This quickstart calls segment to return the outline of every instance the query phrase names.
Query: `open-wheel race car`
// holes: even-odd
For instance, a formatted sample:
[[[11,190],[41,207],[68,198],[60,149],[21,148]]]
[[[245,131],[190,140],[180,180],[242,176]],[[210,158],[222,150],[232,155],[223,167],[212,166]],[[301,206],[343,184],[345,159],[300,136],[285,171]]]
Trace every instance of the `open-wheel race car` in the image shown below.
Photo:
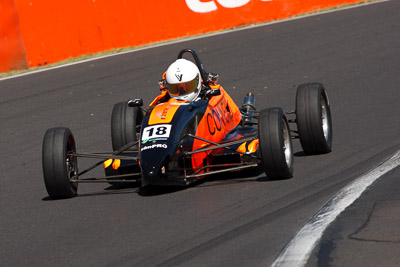
[[[179,185],[186,186],[208,175],[241,170],[261,166],[269,179],[285,179],[293,177],[293,152],[292,139],[299,139],[305,154],[323,154],[331,151],[332,143],[332,122],[328,97],[323,85],[319,83],[302,84],[297,89],[295,111],[285,112],[279,107],[266,108],[259,111],[255,107],[255,98],[251,92],[246,95],[241,106],[237,106],[228,94],[218,82],[218,74],[207,73],[196,52],[186,48],[179,53],[177,61],[170,66],[159,82],[161,92],[146,109],[142,109],[143,99],[136,99],[118,103],[113,107],[111,123],[111,135],[113,152],[105,153],[77,153],[74,138],[70,129],[61,127],[48,129],[43,139],[42,162],[43,172],[46,189],[51,198],[67,198],[76,196],[79,183],[103,182],[110,183],[124,183],[141,182],[141,186],[154,185]],[[78,171],[78,161],[79,157],[96,158],[100,160],[82,171]],[[105,177],[83,178],[84,174],[101,165],[105,167]],[[182,57],[186,54],[191,54],[194,60],[190,61]],[[289,124],[294,125],[296,130],[290,128]]]

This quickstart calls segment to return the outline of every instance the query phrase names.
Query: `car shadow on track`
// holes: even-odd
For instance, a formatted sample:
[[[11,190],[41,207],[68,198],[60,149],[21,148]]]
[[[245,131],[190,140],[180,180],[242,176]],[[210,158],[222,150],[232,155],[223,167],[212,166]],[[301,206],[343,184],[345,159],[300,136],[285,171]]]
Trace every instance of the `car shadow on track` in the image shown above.
[[[79,198],[97,196],[117,195],[138,193],[140,189],[140,187],[138,186],[134,186],[130,185],[130,186],[125,185],[125,186],[114,187],[112,186],[109,187],[100,192],[98,191],[91,193],[77,193],[79,194],[73,198]],[[42,197],[42,201],[51,201],[64,200],[62,199],[52,199],[51,197],[47,196],[43,198]]]
[[[260,168],[256,168],[254,169],[245,171],[227,172],[229,173],[211,175],[200,180],[186,187],[184,186],[148,186],[140,188],[138,194],[144,197],[149,197],[167,194],[174,193],[192,188],[210,187],[219,186],[230,184],[249,183],[254,182],[258,182],[269,181],[268,178],[263,175],[259,177],[264,171]]]
[[[262,167],[258,167],[250,169],[239,171],[231,172],[220,174],[216,174],[201,180],[193,186],[201,187],[205,187],[222,185],[231,184],[247,183],[258,182],[262,182],[273,181],[266,176]]]
[[[309,156],[303,152],[305,151],[299,151],[297,152],[296,152],[292,155],[295,157],[304,157]]]
[[[123,194],[137,194],[143,197],[150,197],[174,193],[191,188],[202,187],[209,187],[222,186],[232,184],[238,184],[260,182],[268,182],[275,181],[266,176],[262,167],[258,167],[250,169],[244,170],[211,175],[200,180],[186,187],[184,186],[155,186],[149,185],[141,188],[140,182],[121,184],[112,184],[105,188],[100,192],[78,194],[76,197],[78,198],[96,196],[118,195]],[[58,199],[53,199],[47,196],[42,199],[44,201],[52,201]]]

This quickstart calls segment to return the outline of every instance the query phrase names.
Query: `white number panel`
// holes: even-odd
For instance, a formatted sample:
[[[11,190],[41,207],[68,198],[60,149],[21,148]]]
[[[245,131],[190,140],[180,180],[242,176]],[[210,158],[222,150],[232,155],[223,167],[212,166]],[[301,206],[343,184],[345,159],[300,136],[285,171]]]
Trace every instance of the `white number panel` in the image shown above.
[[[164,124],[156,124],[158,125],[149,126],[145,128],[143,130],[141,139],[144,140],[156,138],[168,138],[170,135],[170,133],[172,125]]]

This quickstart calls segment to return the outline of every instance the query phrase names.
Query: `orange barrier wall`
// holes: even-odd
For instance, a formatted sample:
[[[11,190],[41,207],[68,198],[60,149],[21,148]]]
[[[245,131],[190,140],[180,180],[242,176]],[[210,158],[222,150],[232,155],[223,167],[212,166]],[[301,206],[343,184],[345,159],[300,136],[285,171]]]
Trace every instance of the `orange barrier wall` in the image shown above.
[[[16,69],[22,69],[27,67],[24,46],[20,34],[18,22],[18,18],[13,1],[14,0],[2,0],[0,3],[0,72],[5,71]]]
[[[359,2],[361,0],[168,0],[154,0],[150,1],[138,0],[67,0],[48,1],[40,0],[14,0],[15,5],[18,12],[22,38],[26,48],[27,62],[29,66],[43,65],[68,58],[122,47],[142,45],[153,42],[229,28],[240,25],[286,18],[298,14],[347,3]]]

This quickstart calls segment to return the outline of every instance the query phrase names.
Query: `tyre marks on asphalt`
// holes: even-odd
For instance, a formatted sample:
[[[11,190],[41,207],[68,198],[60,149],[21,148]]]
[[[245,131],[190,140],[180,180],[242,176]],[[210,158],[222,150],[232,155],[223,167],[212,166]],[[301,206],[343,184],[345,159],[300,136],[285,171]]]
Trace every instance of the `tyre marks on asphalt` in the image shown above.
[[[400,165],[400,150],[399,150],[389,158],[363,175],[357,178],[347,186],[342,189],[324,206],[313,216],[310,220],[296,235],[290,242],[275,261],[272,266],[276,267],[287,266],[304,266],[316,245],[317,245],[325,230],[339,215],[342,212],[356,200],[359,198],[364,191],[382,176]]]

